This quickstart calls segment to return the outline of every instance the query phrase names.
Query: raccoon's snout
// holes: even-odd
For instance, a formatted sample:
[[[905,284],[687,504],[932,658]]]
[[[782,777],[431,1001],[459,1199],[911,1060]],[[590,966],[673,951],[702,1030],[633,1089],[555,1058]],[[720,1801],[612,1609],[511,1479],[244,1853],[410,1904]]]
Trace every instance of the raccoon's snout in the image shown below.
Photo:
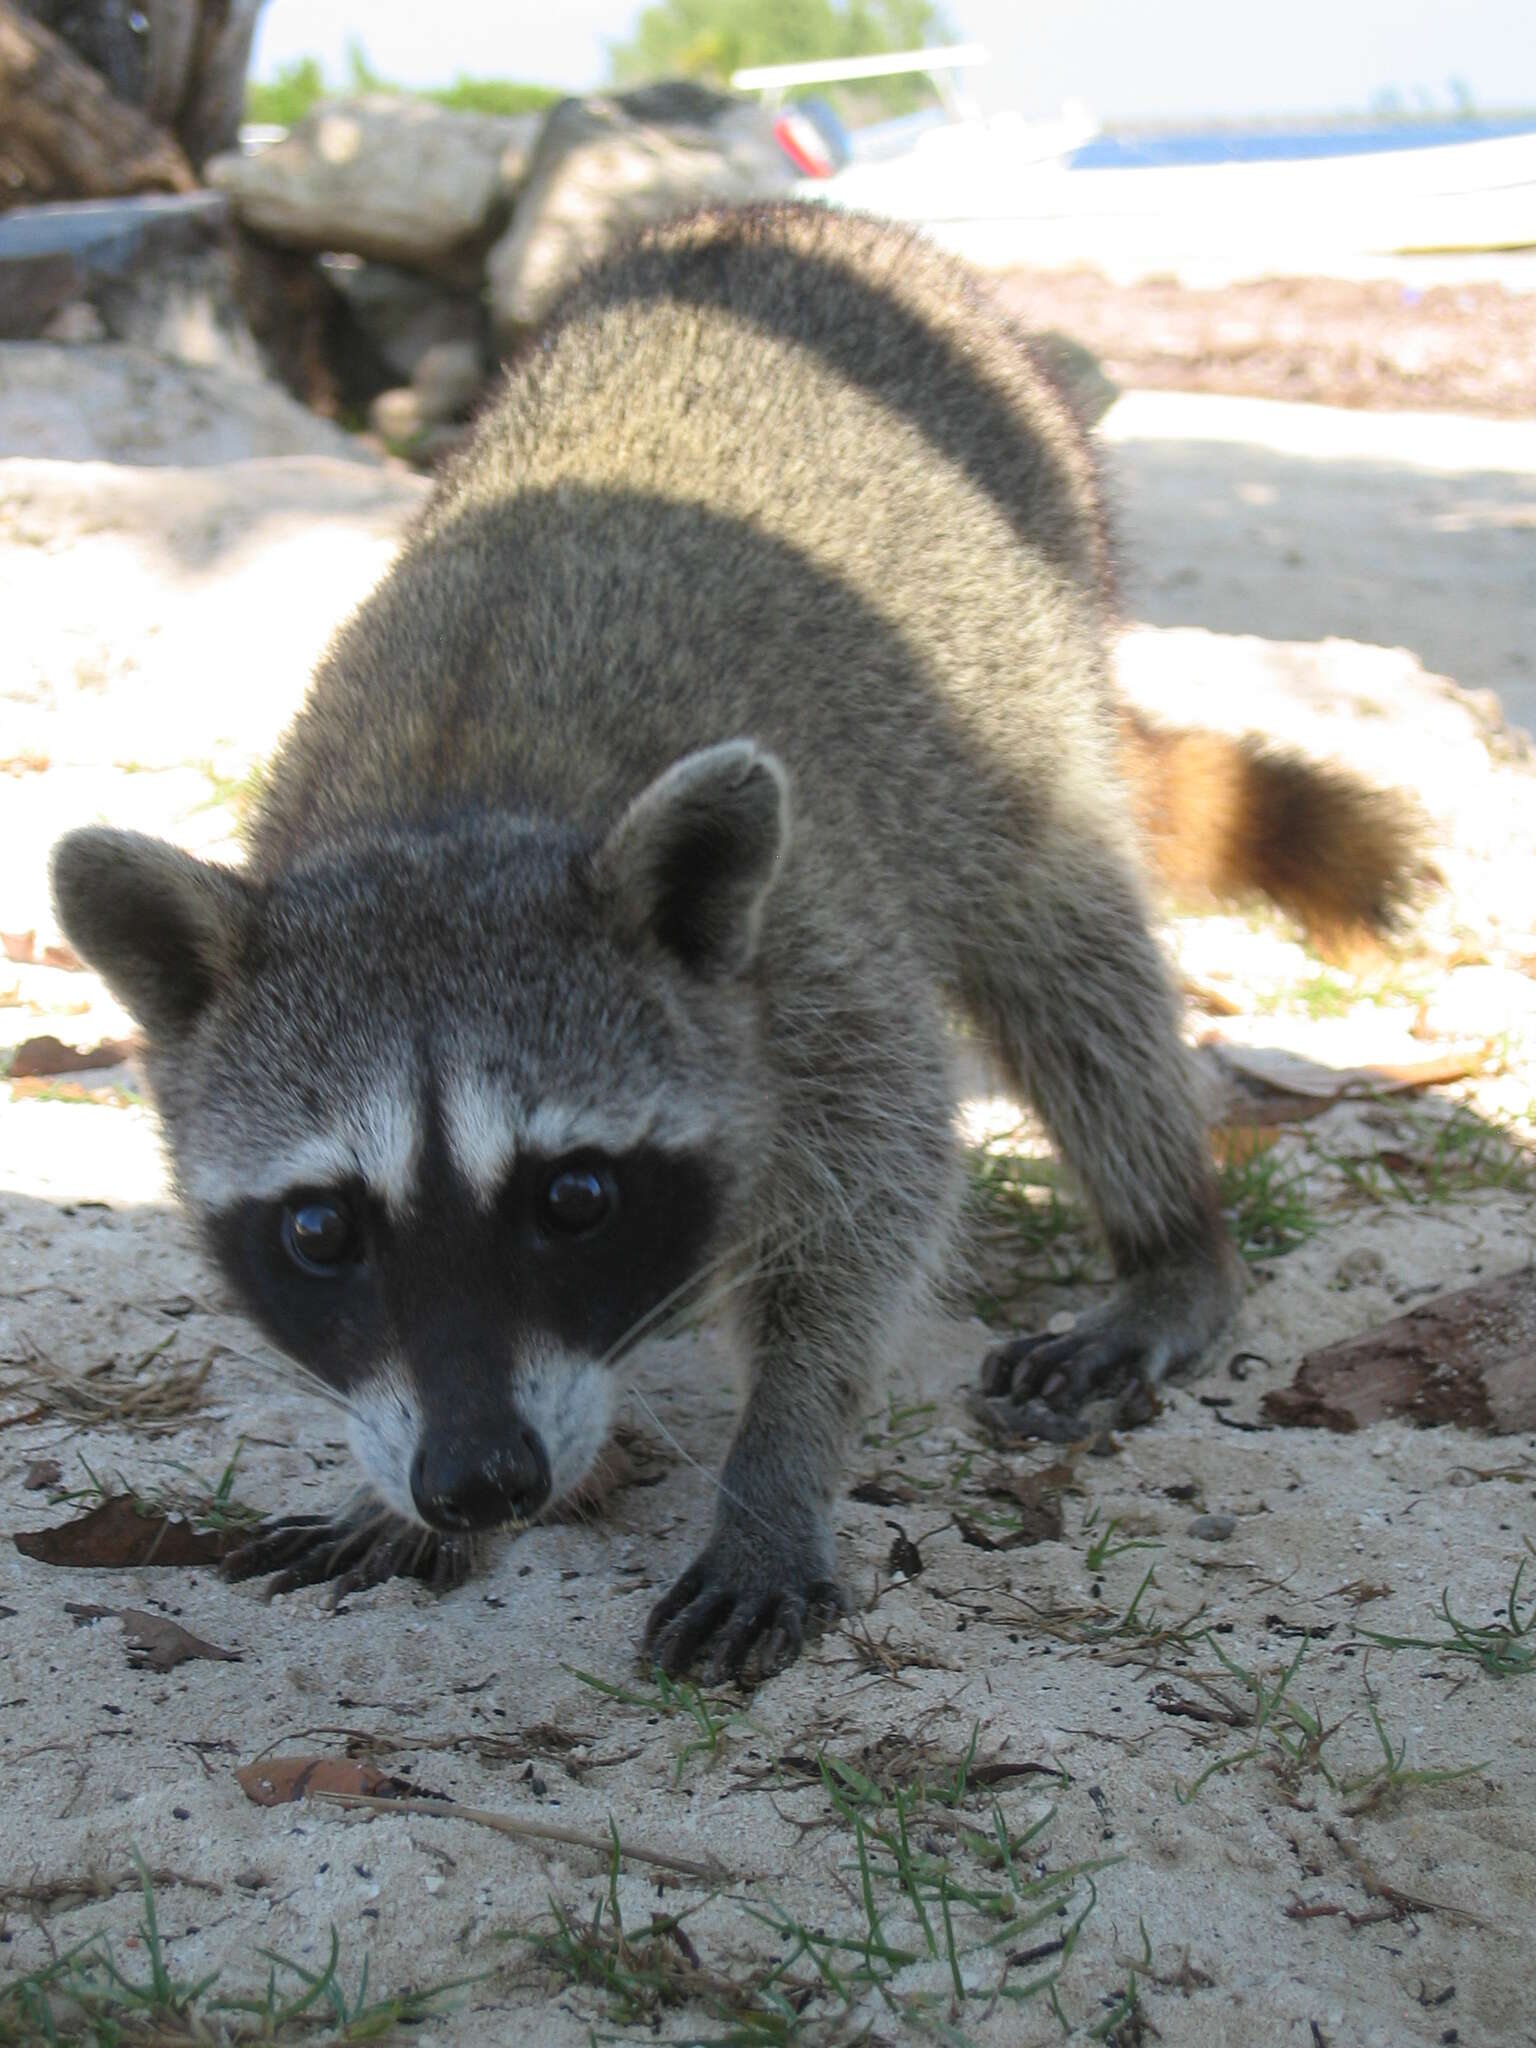
[[[549,1460],[541,1438],[524,1424],[515,1424],[506,1439],[492,1447],[454,1435],[429,1440],[417,1449],[410,1468],[411,1493],[418,1513],[427,1525],[445,1531],[475,1531],[531,1519],[548,1500],[552,1484]]]

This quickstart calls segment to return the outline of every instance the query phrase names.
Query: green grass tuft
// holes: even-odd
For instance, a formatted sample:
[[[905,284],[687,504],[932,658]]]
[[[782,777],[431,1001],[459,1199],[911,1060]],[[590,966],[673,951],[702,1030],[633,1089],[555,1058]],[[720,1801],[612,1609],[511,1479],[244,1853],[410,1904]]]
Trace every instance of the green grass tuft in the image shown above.
[[[1254,1263],[1283,1256],[1305,1242],[1318,1227],[1302,1165],[1292,1158],[1277,1157],[1271,1149],[1257,1149],[1247,1155],[1230,1158],[1218,1170],[1219,1197],[1234,1240],[1245,1260]]]
[[[0,2048],[154,2048],[180,2043],[242,2044],[315,2038],[317,2032],[351,2041],[373,2039],[441,2012],[443,1999],[477,1979],[462,1977],[429,1989],[370,2000],[366,1954],[352,1993],[343,1983],[339,1937],[332,1927],[328,1962],[318,1972],[273,1951],[257,1951],[267,1965],[266,1983],[256,1991],[221,1991],[222,1973],[215,1970],[198,1979],[181,1979],[171,1968],[160,1929],[151,1875],[135,1849],[144,1907],[139,1933],[148,1971],[141,1977],[124,1970],[106,1933],[98,1934],[0,1988]]]

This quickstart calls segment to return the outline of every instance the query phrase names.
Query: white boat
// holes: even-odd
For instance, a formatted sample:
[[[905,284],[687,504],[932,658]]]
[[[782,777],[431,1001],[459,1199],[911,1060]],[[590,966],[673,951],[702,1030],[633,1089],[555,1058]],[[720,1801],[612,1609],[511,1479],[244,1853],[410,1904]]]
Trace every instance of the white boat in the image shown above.
[[[1493,276],[1536,289],[1536,132],[1348,154],[1128,168],[1078,168],[1070,159],[1099,129],[1085,107],[1068,107],[1054,122],[976,114],[954,87],[954,71],[987,58],[975,45],[863,61],[856,73],[927,71],[953,117],[934,125],[890,124],[897,147],[864,144],[844,170],[800,183],[803,195],[904,220],[984,267],[1089,265],[1122,280],[1168,272],[1197,285],[1267,274],[1404,274],[1406,263],[1423,278]],[[771,92],[846,76],[852,67],[817,65],[741,74],[735,82]]]
[[[956,132],[946,154],[917,148],[907,162],[858,167],[813,185],[830,203],[889,213],[925,228],[936,239],[981,264],[1090,265],[1122,278],[1171,271],[1191,282],[1222,282],[1240,276],[1401,268],[1402,257],[1486,257],[1518,278],[1519,265],[1496,261],[1514,251],[1536,251],[1536,133],[1330,158],[1085,170],[1010,149],[1006,134]]]

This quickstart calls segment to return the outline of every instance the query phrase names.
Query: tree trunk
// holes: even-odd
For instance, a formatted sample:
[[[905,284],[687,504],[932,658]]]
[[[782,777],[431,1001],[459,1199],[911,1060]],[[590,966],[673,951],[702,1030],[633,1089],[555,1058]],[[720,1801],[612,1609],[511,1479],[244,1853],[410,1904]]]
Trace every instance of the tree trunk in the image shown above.
[[[116,99],[101,76],[37,20],[28,18],[9,0],[0,0],[0,208],[25,200],[116,196],[148,189],[195,190],[198,182],[182,149],[142,112]]]
[[[160,125],[174,129],[193,79],[201,15],[200,0],[145,0],[144,10],[148,23],[149,61],[145,110]]]
[[[146,106],[145,88],[150,56],[146,16],[133,0],[18,0],[19,9],[66,43],[80,60],[102,75],[114,97],[129,106]]]
[[[263,0],[202,0],[200,25],[189,85],[174,126],[188,157],[199,170],[210,156],[236,147],[244,106],[246,77],[257,19]]]

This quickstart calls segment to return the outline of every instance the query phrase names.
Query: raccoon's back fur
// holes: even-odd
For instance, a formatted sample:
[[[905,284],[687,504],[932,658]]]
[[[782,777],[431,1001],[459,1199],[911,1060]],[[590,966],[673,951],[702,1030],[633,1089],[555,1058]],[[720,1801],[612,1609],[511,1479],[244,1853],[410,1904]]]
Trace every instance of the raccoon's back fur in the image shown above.
[[[282,865],[321,834],[511,795],[576,821],[599,820],[684,750],[746,732],[780,753],[793,775],[797,813],[839,857],[817,862],[817,886],[892,889],[926,922],[928,861],[984,862],[995,804],[1069,805],[1073,778],[1103,781],[1115,746],[1101,628],[1107,555],[1087,443],[1004,322],[987,315],[967,274],[904,233],[814,209],[699,217],[653,237],[579,286],[445,481],[386,586],[339,637],[271,777],[252,846],[257,865]],[[1031,715],[1030,695],[1050,691],[1050,718]],[[981,813],[966,830],[967,785]]]
[[[855,735],[871,773],[891,776],[884,805],[935,800],[941,816],[903,822],[903,837],[954,843],[949,789],[907,745],[918,733],[950,763],[972,743],[1071,771],[1081,737],[1109,701],[1103,630],[1113,619],[1113,565],[1095,450],[1013,326],[964,269],[901,230],[819,211],[778,208],[699,218],[655,234],[577,288],[438,492],[388,593],[339,644],[271,782],[253,846],[280,865],[318,829],[527,788],[568,817],[601,816],[613,797],[708,729],[756,732],[794,759],[801,793],[820,763],[843,786],[850,764],[818,743]],[[1419,827],[1410,804],[1256,738],[1163,730],[1121,703],[1115,748],[1145,855],[1164,879],[1229,895],[1258,890],[1331,942],[1387,931],[1400,918],[1413,884]],[[939,670],[937,699],[924,673],[915,693],[882,681],[894,638]],[[515,634],[531,729],[507,723],[500,698]],[[1041,731],[1026,696],[1049,688],[1052,716]],[[885,629],[855,648],[867,605]],[[1102,774],[1107,758],[1097,738],[1081,767]],[[803,569],[783,578],[769,536]]]
[[[1070,1431],[1085,1393],[1158,1377],[1210,1343],[1238,1294],[1163,962],[1150,932],[1108,658],[1110,555],[1090,445],[1013,330],[961,269],[900,230],[804,207],[700,215],[656,232],[578,284],[439,488],[390,576],[337,636],[265,784],[242,877],[117,833],[73,834],[55,865],[65,927],[147,1024],[150,1070],[184,1193],[267,1328],[342,1392],[374,1487],[397,1515],[452,1533],[529,1513],[573,1482],[600,1443],[612,1362],[690,1287],[724,1301],[749,1384],[708,1544],[653,1614],[648,1643],[665,1664],[774,1662],[837,1592],[831,1513],[844,1443],[904,1319],[942,1260],[956,1195],[945,1013],[960,1007],[1037,1104],[1100,1222],[1120,1287],[1064,1337],[1020,1339],[987,1367],[1001,1419],[1036,1435]],[[308,1576],[386,1569],[351,1519],[326,1536],[284,1533],[254,1554]],[[1247,855],[1240,804],[1224,812],[1211,881],[1275,887],[1306,913],[1311,865]],[[1372,918],[1392,905],[1391,841],[1363,859],[1359,835],[1325,905]],[[1173,847],[1166,780],[1141,787],[1150,838]],[[1207,756],[1203,787],[1231,787],[1225,756]]]

